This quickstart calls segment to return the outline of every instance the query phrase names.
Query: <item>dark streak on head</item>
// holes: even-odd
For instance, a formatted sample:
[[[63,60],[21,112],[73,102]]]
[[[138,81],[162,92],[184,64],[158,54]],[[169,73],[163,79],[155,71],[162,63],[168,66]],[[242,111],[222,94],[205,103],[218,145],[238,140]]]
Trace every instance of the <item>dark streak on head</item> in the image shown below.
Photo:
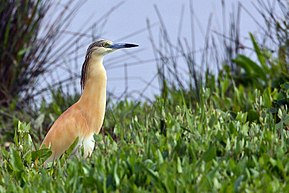
[[[82,66],[81,77],[81,83],[80,81],[81,86],[81,90],[85,89],[84,88],[86,78],[87,72],[88,63],[90,56],[90,54],[87,54],[85,58],[85,60]]]

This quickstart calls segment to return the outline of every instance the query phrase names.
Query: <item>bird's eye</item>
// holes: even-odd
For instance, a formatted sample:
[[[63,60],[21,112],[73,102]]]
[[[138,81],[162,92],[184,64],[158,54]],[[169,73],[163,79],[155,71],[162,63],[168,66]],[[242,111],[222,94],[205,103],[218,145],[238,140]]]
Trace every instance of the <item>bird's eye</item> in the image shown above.
[[[110,46],[111,45],[107,42],[104,42],[103,45],[104,48],[106,48]]]

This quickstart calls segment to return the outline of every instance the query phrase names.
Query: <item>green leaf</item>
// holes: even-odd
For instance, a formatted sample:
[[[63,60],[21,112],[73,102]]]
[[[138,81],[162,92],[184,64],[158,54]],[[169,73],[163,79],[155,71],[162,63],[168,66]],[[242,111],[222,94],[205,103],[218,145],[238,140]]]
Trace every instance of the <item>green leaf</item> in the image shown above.
[[[117,162],[114,166],[114,177],[116,185],[117,186],[119,186],[120,182],[120,181],[117,171],[118,166]]]
[[[248,34],[250,35],[251,40],[253,44],[254,49],[256,53],[258,59],[261,65],[266,72],[268,72],[269,69],[268,68],[266,64],[266,60],[263,54],[260,49],[260,48],[257,43],[252,33]]]
[[[178,173],[183,173],[183,171],[181,161],[179,157],[177,159],[177,169]]]
[[[238,55],[233,61],[240,67],[244,69],[248,76],[250,76],[252,78],[261,78],[262,80],[266,80],[266,74],[264,70],[256,63],[246,56],[244,55]]]
[[[19,50],[17,54],[18,56],[22,56],[23,55],[31,49],[29,48],[24,48],[20,50]]]
[[[161,165],[164,161],[163,156],[160,150],[158,148],[157,150],[156,154],[157,152],[158,161]]]
[[[263,101],[263,105],[268,108],[270,108],[272,105],[272,101],[270,88],[266,88],[263,93],[262,95]]]
[[[230,84],[230,80],[227,78],[225,78],[221,83],[221,93],[222,97],[224,97],[228,89]]]
[[[49,148],[44,148],[34,151],[31,152],[32,160],[30,161],[34,162],[37,159],[41,160],[45,160],[51,156],[52,152]]]
[[[248,115],[247,117],[249,122],[252,122],[260,120],[259,119],[258,113],[254,110],[249,110]]]
[[[216,147],[211,145],[208,150],[204,153],[202,159],[207,162],[211,161],[212,160],[216,157]]]
[[[30,123],[26,124],[28,123],[23,123],[20,121],[18,121],[18,130],[17,131],[22,137],[24,133],[29,133],[29,132],[31,128],[30,127]]]
[[[76,152],[78,147],[79,141],[79,137],[77,137],[74,141],[72,145],[65,151],[65,154],[69,156],[75,153],[75,150]]]
[[[242,180],[243,182],[244,176],[242,175],[238,177],[234,184],[234,190],[235,192],[239,192],[239,188],[241,184]]]
[[[24,170],[24,166],[22,162],[21,158],[19,154],[19,151],[17,151],[14,149],[12,149],[12,151],[10,159],[10,163],[12,167],[13,170],[17,172],[22,171]]]
[[[280,86],[281,88],[287,91],[288,89],[289,91],[289,82],[286,82]]]
[[[13,137],[15,145],[18,146],[19,145],[18,134],[16,128],[14,131],[14,139]]]

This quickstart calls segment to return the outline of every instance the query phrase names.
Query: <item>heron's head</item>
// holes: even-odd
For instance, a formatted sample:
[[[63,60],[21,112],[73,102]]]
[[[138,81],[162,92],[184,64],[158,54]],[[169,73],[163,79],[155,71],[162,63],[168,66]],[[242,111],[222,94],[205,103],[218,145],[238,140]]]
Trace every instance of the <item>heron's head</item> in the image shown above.
[[[82,66],[81,81],[81,86],[83,90],[85,84],[88,66],[90,59],[98,59],[102,58],[105,54],[112,52],[119,49],[126,48],[136,47],[139,45],[128,43],[113,43],[112,41],[106,40],[99,40],[94,42],[88,47],[86,55],[85,60]]]
[[[128,43],[113,43],[112,41],[106,40],[99,40],[94,42],[88,47],[87,54],[87,55],[98,56],[102,56],[106,54],[114,51],[119,49],[126,48],[136,47],[139,45]]]

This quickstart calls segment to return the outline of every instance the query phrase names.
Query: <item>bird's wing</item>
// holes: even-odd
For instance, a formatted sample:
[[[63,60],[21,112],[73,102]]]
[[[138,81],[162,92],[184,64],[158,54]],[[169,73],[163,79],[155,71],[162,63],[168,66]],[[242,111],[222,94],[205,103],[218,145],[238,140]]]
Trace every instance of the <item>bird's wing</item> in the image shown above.
[[[68,109],[58,118],[50,129],[45,138],[41,146],[45,145],[47,147],[51,148],[52,152],[52,154],[50,158],[48,158],[52,161],[60,157],[73,143],[76,139],[78,136],[79,138],[79,142],[80,142],[86,133],[87,129],[88,131],[88,126],[86,120],[83,116],[80,110],[75,107],[77,106],[72,106]]]

